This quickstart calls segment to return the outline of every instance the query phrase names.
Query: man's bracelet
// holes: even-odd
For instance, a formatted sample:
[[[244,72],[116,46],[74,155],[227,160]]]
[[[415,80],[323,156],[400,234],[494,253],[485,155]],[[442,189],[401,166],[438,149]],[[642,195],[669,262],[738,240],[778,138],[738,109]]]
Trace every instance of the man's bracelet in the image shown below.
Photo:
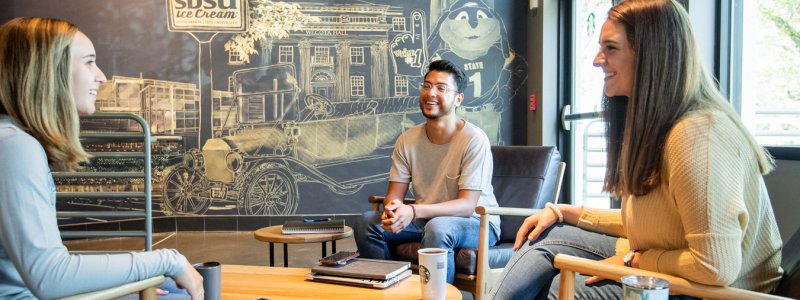
[[[414,205],[412,204],[408,205],[411,207],[413,213],[412,222],[416,220],[416,210]]]
[[[563,222],[563,215],[558,206],[552,203],[548,202],[546,204],[547,209],[548,208],[549,208],[556,214],[558,218],[558,222]]]

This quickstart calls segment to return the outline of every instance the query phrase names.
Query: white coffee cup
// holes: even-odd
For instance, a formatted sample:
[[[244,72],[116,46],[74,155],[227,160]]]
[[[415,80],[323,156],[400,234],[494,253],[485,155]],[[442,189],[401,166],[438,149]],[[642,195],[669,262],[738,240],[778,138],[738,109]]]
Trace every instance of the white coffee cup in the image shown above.
[[[419,275],[421,283],[422,299],[424,300],[445,299],[446,293],[446,288],[448,252],[446,249],[436,248],[424,248],[418,250],[419,270]]]

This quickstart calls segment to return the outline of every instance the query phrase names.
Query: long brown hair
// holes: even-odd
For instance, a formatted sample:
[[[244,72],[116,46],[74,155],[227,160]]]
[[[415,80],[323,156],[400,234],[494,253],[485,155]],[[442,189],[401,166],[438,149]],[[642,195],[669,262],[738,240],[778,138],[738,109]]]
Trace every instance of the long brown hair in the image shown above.
[[[618,134],[623,134],[621,139],[608,138],[608,160],[604,191],[617,195],[645,195],[660,183],[662,158],[668,134],[677,121],[689,112],[702,109],[718,110],[724,112],[747,137],[757,157],[762,175],[773,169],[772,159],[750,134],[717,88],[715,82],[703,66],[688,15],[682,5],[673,0],[627,0],[609,10],[608,21],[623,25],[626,31],[627,39],[635,54],[635,75],[632,92],[625,108],[625,115],[621,117],[605,114],[611,130],[613,122],[624,122]]]
[[[78,30],[76,26],[66,21],[46,18],[25,17],[14,19],[0,26],[0,113],[8,115],[19,126],[38,140],[46,151],[49,163],[52,169],[69,171],[74,170],[80,162],[87,160],[89,156],[82,148],[79,138],[79,119],[75,103],[70,88],[70,43]]]

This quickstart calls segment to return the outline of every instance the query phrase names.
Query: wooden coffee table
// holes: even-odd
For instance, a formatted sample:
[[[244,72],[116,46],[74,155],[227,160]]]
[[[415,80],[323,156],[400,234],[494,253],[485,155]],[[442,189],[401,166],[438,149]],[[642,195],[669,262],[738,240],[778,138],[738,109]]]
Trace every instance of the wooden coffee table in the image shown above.
[[[418,275],[414,275],[386,289],[375,289],[317,282],[306,281],[303,276],[311,271],[307,268],[281,268],[258,266],[228,265],[222,265],[221,294],[221,299],[241,299],[252,300],[261,298],[273,300],[278,299],[410,299],[416,300],[421,298],[421,287]],[[452,285],[448,284],[446,288],[446,299],[462,299],[461,292]]]
[[[276,226],[264,227],[254,232],[254,236],[257,240],[269,243],[269,258],[270,266],[274,266],[274,243],[283,243],[283,253],[284,267],[288,267],[288,244],[297,244],[318,242],[322,243],[322,257],[327,256],[327,251],[326,242],[330,241],[332,245],[332,253],[336,253],[336,240],[343,239],[352,236],[353,232],[349,226],[345,226],[344,232],[338,233],[299,234],[284,235],[281,232],[282,225],[274,225]]]

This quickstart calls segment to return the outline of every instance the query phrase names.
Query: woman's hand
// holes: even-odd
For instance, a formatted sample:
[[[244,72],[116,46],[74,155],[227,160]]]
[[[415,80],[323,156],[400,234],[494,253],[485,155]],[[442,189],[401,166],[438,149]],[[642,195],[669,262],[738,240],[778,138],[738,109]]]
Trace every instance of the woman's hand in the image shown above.
[[[558,221],[558,217],[553,210],[549,208],[546,208],[541,210],[537,213],[526,218],[518,231],[513,248],[514,251],[518,250],[526,240],[531,241],[536,240],[543,231],[553,225]]]
[[[203,277],[196,271],[192,265],[186,262],[185,271],[181,274],[173,278],[179,287],[187,290],[188,294],[192,297],[193,300],[203,300],[204,298]]]
[[[602,262],[610,264],[624,266],[624,254],[620,255],[617,255],[609,257],[601,261]],[[603,280],[607,278],[597,276],[593,276],[585,280],[585,284],[589,285]]]

